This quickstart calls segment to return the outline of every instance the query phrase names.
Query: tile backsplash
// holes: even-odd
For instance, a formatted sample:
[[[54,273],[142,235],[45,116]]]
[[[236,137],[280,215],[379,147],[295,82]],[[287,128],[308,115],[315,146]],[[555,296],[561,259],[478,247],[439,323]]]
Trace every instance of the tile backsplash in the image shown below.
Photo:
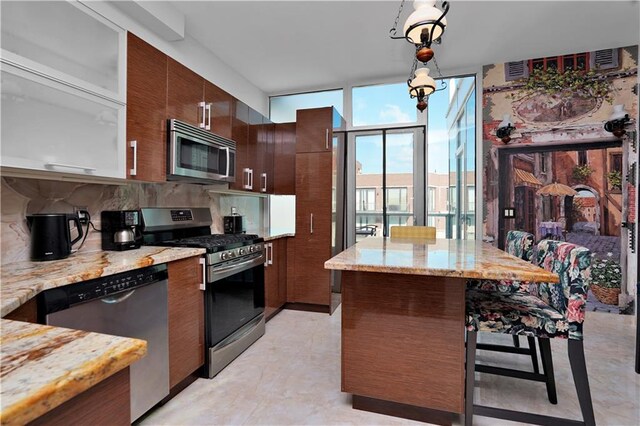
[[[100,229],[100,211],[105,210],[136,209],[142,207],[209,207],[213,218],[212,233],[223,233],[223,216],[229,214],[232,206],[237,207],[239,214],[245,215],[245,224],[247,232],[260,233],[263,227],[263,198],[222,194],[211,192],[205,186],[192,184],[176,183],[151,184],[145,183],[131,183],[123,185],[107,185],[6,177],[2,177],[0,197],[0,229],[1,247],[0,260],[1,264],[29,260],[30,235],[26,222],[26,215],[38,213],[73,213],[75,207],[87,208],[95,227]],[[91,229],[81,251],[101,250],[100,234]]]

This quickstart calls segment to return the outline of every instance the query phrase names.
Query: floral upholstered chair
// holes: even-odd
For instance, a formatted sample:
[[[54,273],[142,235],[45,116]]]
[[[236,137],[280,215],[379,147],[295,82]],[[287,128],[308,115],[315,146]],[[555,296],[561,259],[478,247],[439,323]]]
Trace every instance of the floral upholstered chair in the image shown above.
[[[538,381],[546,381],[550,401],[557,402],[553,377],[551,352],[549,338],[568,338],[568,354],[584,422],[588,424],[595,424],[583,349],[583,337],[582,328],[585,316],[585,306],[589,282],[591,255],[589,249],[566,242],[543,240],[538,244],[535,264],[558,275],[561,283],[528,283],[521,285],[520,291],[509,293],[474,290],[467,291],[466,321],[467,329],[467,365],[475,365],[477,331],[529,336],[538,338],[545,372],[551,372],[551,377],[544,380],[542,375],[505,369],[509,376]],[[474,374],[467,374],[467,390],[466,423],[470,424],[473,414],[490,415],[511,420],[531,422],[533,415],[539,421],[552,422],[557,419],[536,415],[473,405]]]

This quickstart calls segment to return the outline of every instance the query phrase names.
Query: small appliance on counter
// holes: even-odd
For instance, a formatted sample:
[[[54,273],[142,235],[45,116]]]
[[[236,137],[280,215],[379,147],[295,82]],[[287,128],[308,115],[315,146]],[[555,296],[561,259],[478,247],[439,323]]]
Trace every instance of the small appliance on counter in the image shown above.
[[[240,234],[245,232],[244,227],[244,218],[242,215],[238,215],[235,207],[232,207],[232,212],[231,216],[224,216],[224,234]]]
[[[81,240],[84,234],[79,218],[76,214],[53,213],[51,214],[39,214],[29,215],[26,217],[28,226],[31,234],[30,249],[30,258],[34,261],[45,261],[63,259],[71,255],[72,245]],[[71,233],[70,222],[74,222],[79,235],[72,240]]]
[[[101,211],[101,228],[102,250],[121,251],[134,249],[138,249],[141,245],[140,229],[141,223],[139,210],[118,210],[114,211]]]

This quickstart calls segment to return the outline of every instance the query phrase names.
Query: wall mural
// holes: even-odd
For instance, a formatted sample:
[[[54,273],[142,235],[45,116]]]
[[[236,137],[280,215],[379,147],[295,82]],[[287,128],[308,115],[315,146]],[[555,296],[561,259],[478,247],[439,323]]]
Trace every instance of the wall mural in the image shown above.
[[[630,152],[629,135],[621,139],[604,130],[603,125],[610,117],[615,105],[622,105],[633,119],[638,116],[637,70],[638,66],[638,46],[631,46],[550,57],[529,59],[485,66],[483,72],[484,238],[502,248],[507,230],[518,229],[533,233],[537,239],[551,238],[573,242],[587,247],[593,252],[593,269],[606,273],[601,292],[594,278],[593,292],[598,294],[590,295],[591,309],[618,312],[618,296],[623,278],[627,246],[622,221],[637,222],[633,208],[627,215],[628,199],[635,200],[635,187],[624,179],[628,172],[629,160],[637,161],[637,152]],[[498,138],[495,131],[501,124],[510,121],[515,128],[508,138]],[[503,217],[504,209],[513,209],[515,217]]]

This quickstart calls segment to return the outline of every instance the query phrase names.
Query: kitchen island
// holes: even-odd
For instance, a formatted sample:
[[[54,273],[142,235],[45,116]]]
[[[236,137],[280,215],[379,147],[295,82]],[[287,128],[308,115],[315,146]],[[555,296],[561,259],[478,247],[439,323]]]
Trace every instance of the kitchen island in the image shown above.
[[[470,240],[443,240],[397,239],[369,237],[327,261],[324,267],[342,271],[342,391],[353,394],[353,407],[388,414],[441,424],[451,424],[453,413],[464,413],[465,343],[465,292],[467,279],[506,279],[539,282],[558,282],[557,276],[480,241]]]

